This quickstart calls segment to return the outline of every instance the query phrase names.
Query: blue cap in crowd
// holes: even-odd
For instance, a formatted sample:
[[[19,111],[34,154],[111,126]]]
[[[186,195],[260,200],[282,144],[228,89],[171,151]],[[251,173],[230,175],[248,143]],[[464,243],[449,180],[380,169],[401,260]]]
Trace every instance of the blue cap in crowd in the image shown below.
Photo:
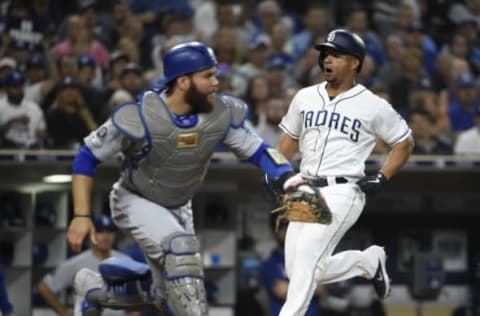
[[[251,41],[248,46],[248,49],[251,50],[255,50],[261,47],[266,48],[270,47],[271,45],[271,40],[269,36],[265,34],[262,33],[262,34],[255,36]]]
[[[471,88],[475,87],[476,83],[475,77],[469,73],[465,73],[461,75],[460,75],[458,79],[456,81],[456,86],[459,88]]]
[[[137,64],[133,62],[128,62],[123,68],[121,72],[121,77],[122,77],[129,73],[133,73],[139,76],[143,75],[142,74],[142,70],[141,67]]]
[[[94,10],[96,6],[96,2],[93,0],[85,0],[80,3],[79,10],[80,13],[84,13],[87,10],[91,8],[94,8]]]
[[[45,59],[41,54],[35,53],[36,54],[32,54],[28,59],[26,63],[26,69],[35,68],[45,68],[46,64]]]
[[[267,60],[267,70],[278,69],[284,69],[288,67],[292,62],[292,58],[289,56],[285,54],[273,54],[275,55],[270,55]]]
[[[94,224],[96,231],[115,231],[118,229],[117,228],[113,220],[109,215],[103,214],[98,214],[94,216]]]
[[[8,87],[22,85],[25,83],[25,78],[24,74],[20,71],[16,70],[13,70],[5,75],[3,79],[3,85]]]
[[[112,63],[116,62],[118,60],[123,60],[127,62],[129,62],[129,56],[124,52],[120,50],[115,50],[110,54],[110,58],[109,62]]]
[[[79,56],[77,60],[77,64],[78,68],[80,68],[84,66],[87,66],[96,67],[97,64],[95,60],[92,56],[88,55],[81,55],[83,56]]]
[[[79,88],[80,88],[79,82],[75,79],[71,77],[65,77],[61,79],[58,84],[58,89],[60,90],[68,87]]]

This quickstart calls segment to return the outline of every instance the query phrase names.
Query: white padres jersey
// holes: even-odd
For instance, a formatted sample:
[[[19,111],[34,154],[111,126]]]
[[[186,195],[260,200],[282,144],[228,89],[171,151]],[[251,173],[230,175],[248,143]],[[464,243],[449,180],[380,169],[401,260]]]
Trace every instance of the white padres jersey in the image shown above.
[[[393,145],[407,138],[411,132],[406,122],[392,107],[388,102],[374,94],[362,85],[358,84],[330,100],[326,88],[327,83],[323,82],[300,90],[293,99],[288,112],[279,125],[282,130],[291,137],[299,141],[299,148],[302,158],[300,166],[300,171],[303,177],[310,178],[333,176],[360,177],[364,175],[364,163],[368,158],[375,145],[377,137],[389,144]]]

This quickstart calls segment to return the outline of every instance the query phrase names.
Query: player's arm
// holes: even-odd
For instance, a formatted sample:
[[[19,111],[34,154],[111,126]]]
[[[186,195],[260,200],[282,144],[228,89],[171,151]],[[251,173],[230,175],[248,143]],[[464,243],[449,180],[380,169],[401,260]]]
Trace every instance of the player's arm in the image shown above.
[[[288,134],[284,134],[280,139],[280,140],[277,146],[278,151],[281,153],[289,160],[293,159],[294,155],[297,153],[298,147],[298,140],[293,138],[289,135]]]
[[[57,313],[57,315],[65,316],[69,316],[72,314],[61,302],[57,295],[50,289],[46,283],[42,280],[43,281],[40,281],[37,288],[39,293],[50,307]]]
[[[72,171],[72,185],[73,205],[74,215],[67,232],[67,240],[71,249],[75,252],[80,252],[85,236],[89,235],[91,240],[95,245],[95,232],[91,217],[91,194],[94,183],[94,178],[97,166],[102,161],[108,160],[122,150],[126,137],[121,128],[122,117],[131,113],[123,113],[123,110],[118,110],[119,114],[115,114],[105,123],[96,130],[88,135],[84,140],[85,144],[81,148],[74,159]]]
[[[91,193],[94,181],[93,178],[95,174],[96,166],[101,162],[93,153],[87,144],[80,149],[75,158],[73,163],[72,178],[73,212],[74,210],[73,218],[69,226],[67,233],[67,240],[71,248],[75,253],[81,250],[84,238],[89,234],[91,242],[96,244],[94,227],[91,218]]]
[[[414,146],[413,138],[410,135],[408,138],[392,146],[392,147],[383,165],[379,171],[381,173],[387,178],[387,180],[394,176],[405,164],[409,158]]]
[[[385,143],[389,144],[390,148],[387,158],[378,172],[372,175],[368,175],[360,179],[357,183],[362,191],[368,194],[374,194],[383,189],[389,179],[391,179],[404,165],[407,161],[413,149],[414,144],[410,129],[404,119],[395,111],[391,105],[382,100],[378,105],[378,110],[373,121],[373,128],[376,133]]]
[[[251,130],[244,124],[247,116],[247,105],[240,99],[230,96],[224,96],[223,98],[231,113],[231,122],[230,127],[223,141],[223,143],[233,151],[240,159],[245,160],[255,165],[263,170],[266,174],[269,180],[283,184],[284,181],[293,175],[293,169],[288,160],[280,153],[276,149],[271,147],[262,140],[255,132]]]

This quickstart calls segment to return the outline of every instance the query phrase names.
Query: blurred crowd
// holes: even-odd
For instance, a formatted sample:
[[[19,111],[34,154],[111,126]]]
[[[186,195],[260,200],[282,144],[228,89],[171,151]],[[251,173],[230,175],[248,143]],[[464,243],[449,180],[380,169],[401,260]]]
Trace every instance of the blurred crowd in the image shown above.
[[[477,35],[480,27],[480,0],[449,1],[433,0],[374,0],[353,2],[323,1],[157,0],[80,0],[73,1],[51,0],[0,0],[0,148],[29,148],[74,149],[80,147],[84,136],[98,127],[119,104],[136,100],[138,94],[145,88],[160,89],[163,75],[162,55],[173,46],[187,41],[198,40],[210,45],[217,55],[220,91],[240,96],[250,107],[249,124],[274,147],[281,133],[277,126],[297,90],[323,80],[318,64],[318,52],[312,48],[315,43],[322,42],[332,28],[342,27],[357,33],[366,43],[367,55],[357,81],[391,102],[398,112],[409,121],[416,143],[415,154],[480,154],[480,94],[478,77],[480,73],[480,41]],[[386,145],[379,142],[375,152],[384,153]]]

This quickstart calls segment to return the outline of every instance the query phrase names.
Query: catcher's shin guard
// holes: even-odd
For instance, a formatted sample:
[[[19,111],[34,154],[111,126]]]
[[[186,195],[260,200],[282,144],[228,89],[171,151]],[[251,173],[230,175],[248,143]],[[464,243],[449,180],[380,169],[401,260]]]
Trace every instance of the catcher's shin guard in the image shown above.
[[[195,235],[178,232],[170,235],[166,238],[162,244],[165,254],[165,286],[167,297],[167,303],[172,310],[174,315],[197,316],[208,316],[206,296],[203,279],[204,278],[199,251],[199,243]]]

